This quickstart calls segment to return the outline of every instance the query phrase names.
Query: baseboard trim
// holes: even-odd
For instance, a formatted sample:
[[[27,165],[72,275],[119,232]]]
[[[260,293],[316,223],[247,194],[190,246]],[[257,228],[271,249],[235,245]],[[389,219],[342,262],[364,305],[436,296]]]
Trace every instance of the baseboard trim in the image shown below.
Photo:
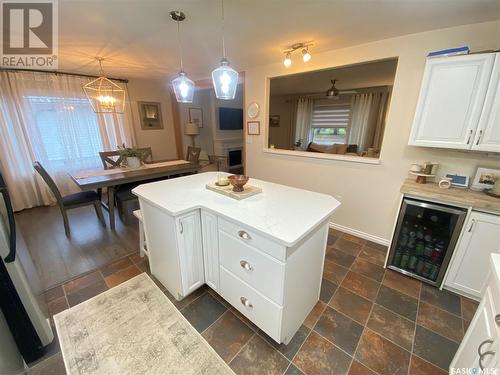
[[[358,237],[377,243],[382,245],[387,246],[390,244],[390,240],[386,239],[373,235],[354,229],[338,224],[331,222],[330,221],[329,226],[330,228],[338,230],[349,234]]]

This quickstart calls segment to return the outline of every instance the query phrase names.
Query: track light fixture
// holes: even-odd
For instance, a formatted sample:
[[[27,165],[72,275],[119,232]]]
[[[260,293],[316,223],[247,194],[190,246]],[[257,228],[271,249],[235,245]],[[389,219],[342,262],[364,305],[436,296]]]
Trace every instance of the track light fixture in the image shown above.
[[[301,43],[296,43],[290,46],[283,51],[285,58],[283,62],[284,66],[288,68],[292,63],[291,57],[292,53],[298,50],[301,50],[302,56],[302,58],[304,62],[308,62],[311,58],[311,54],[309,52],[309,47],[313,45],[313,43],[311,42],[305,42]]]

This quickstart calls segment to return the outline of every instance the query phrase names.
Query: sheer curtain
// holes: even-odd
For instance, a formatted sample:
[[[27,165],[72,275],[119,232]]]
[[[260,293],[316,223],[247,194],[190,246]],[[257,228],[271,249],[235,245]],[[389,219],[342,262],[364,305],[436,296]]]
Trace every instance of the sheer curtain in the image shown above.
[[[369,147],[373,147],[379,149],[383,132],[385,107],[388,96],[387,92],[371,93],[357,94],[353,96],[351,108],[351,119],[349,132],[348,143],[358,145],[358,151],[366,151]]]
[[[297,102],[296,120],[295,135],[295,142],[301,141],[301,148],[305,150],[308,146],[312,138],[311,129],[311,121],[313,109],[314,100],[311,98],[299,98]]]
[[[56,181],[63,194],[79,191],[67,173],[103,168],[98,155],[99,151],[114,149],[123,143],[130,145],[135,143],[131,126],[130,103],[126,104],[127,112],[122,115],[94,113],[81,87],[91,79],[87,77],[29,72],[0,72],[0,167],[10,189],[15,210],[54,203],[53,198],[43,181],[36,175],[32,165],[35,160],[39,160]]]

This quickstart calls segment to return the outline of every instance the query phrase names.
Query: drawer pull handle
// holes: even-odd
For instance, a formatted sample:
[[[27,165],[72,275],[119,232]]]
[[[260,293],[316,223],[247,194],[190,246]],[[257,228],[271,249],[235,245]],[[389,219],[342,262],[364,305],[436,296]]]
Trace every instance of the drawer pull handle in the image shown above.
[[[475,219],[472,219],[471,224],[468,230],[468,232],[471,232],[473,228],[475,223]]]
[[[246,261],[242,260],[241,262],[240,260],[240,266],[246,270],[249,271],[253,271],[254,268]]]
[[[253,306],[251,302],[245,297],[240,297],[240,300],[242,304],[246,307],[250,309],[254,307]]]
[[[492,344],[494,341],[490,339],[486,339],[488,340],[485,340],[479,345],[478,350],[478,354],[480,357],[483,356],[482,349],[484,345],[488,344]],[[485,354],[488,353],[487,351]]]
[[[250,240],[251,238],[251,236],[245,231],[241,230],[239,231],[238,232],[238,236],[243,239],[246,240]]]
[[[470,129],[469,134],[468,140],[467,141],[467,145],[471,144],[470,143],[473,131],[474,130]]]
[[[495,355],[495,351],[486,351],[486,352],[481,355],[480,354],[479,361],[479,366],[481,370],[484,370],[484,367],[482,362],[485,357],[489,355]]]

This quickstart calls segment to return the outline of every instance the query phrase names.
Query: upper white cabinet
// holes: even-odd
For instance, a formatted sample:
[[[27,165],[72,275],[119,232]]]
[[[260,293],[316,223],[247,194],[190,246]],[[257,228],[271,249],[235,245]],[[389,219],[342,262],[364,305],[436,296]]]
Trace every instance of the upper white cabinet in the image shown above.
[[[489,274],[490,253],[500,253],[500,216],[473,211],[470,215],[455,251],[445,282],[445,287],[479,300],[485,290]]]
[[[497,53],[491,76],[490,83],[487,92],[483,110],[473,144],[472,149],[480,151],[500,152],[500,54]]]
[[[500,152],[500,124],[498,120],[500,113],[500,100],[498,96],[498,77],[495,82],[491,81],[493,65],[498,75],[500,61],[499,54],[489,53],[427,59],[422,85],[409,142],[410,145],[429,147],[461,149],[470,149]]]

